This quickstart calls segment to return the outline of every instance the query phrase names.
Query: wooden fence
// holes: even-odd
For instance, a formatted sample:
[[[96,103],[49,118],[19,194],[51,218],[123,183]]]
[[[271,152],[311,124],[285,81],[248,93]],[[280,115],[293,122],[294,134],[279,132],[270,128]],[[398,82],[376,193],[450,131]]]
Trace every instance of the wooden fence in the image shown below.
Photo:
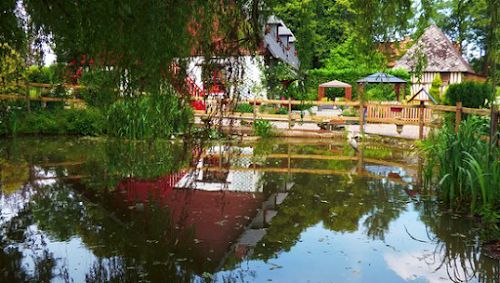
[[[231,119],[250,120],[263,119],[273,121],[288,122],[288,128],[291,129],[294,123],[298,121],[302,123],[322,123],[329,120],[337,123],[358,122],[362,133],[366,123],[373,123],[403,125],[419,125],[419,138],[422,139],[424,127],[440,127],[439,115],[435,112],[454,112],[457,126],[462,118],[462,113],[487,116],[491,116],[494,120],[498,121],[500,115],[498,110],[468,108],[462,107],[461,102],[454,106],[415,104],[403,104],[372,102],[362,102],[358,101],[346,102],[318,101],[276,100],[244,100],[236,101],[220,98],[205,98],[201,96],[194,96],[191,100],[204,100],[207,110],[194,110],[195,115],[199,117],[217,117],[221,119]],[[326,105],[335,106],[354,107],[357,113],[357,117],[347,116],[330,116],[308,115],[308,111],[303,111],[300,115],[292,113],[291,105],[301,105],[322,106]],[[84,89],[84,86],[29,83],[26,87],[26,95],[0,95],[0,99],[23,99],[29,101],[33,100],[55,102],[84,103],[83,99],[71,98],[42,97],[34,98],[29,97],[29,87],[43,88],[62,87],[70,89]],[[271,104],[284,106],[288,108],[288,115],[258,113],[258,108],[264,104]],[[253,106],[253,113],[240,113],[231,111],[236,102],[241,103],[248,103]],[[498,123],[496,123],[494,131],[498,131]]]
[[[230,106],[236,102],[225,99],[195,98],[194,99],[204,100],[207,106],[206,111],[198,110],[194,111],[197,117],[208,117],[224,119],[249,120],[263,119],[271,121],[288,122],[288,127],[290,130],[295,122],[308,123],[320,123],[324,122],[337,123],[344,123],[348,121],[359,123],[360,128],[360,132],[364,132],[364,125],[370,123],[404,125],[415,125],[419,126],[419,138],[423,139],[424,127],[441,127],[441,121],[439,112],[454,112],[457,128],[462,119],[462,114],[470,114],[486,116],[491,116],[495,121],[499,120],[500,112],[497,110],[493,111],[493,116],[491,109],[479,109],[462,107],[461,102],[458,102],[456,106],[432,105],[428,105],[421,102],[420,104],[405,104],[370,102],[362,102],[358,101],[350,102],[312,101],[278,100],[241,100],[237,103],[247,103],[253,106],[253,113],[240,113],[231,111],[234,107]],[[309,115],[307,110],[300,114],[293,114],[291,110],[291,105],[309,105],[320,106],[324,105],[354,107],[357,113],[357,117],[339,116],[329,116]],[[288,115],[258,113],[258,108],[264,104],[273,104],[288,107]],[[498,132],[498,123],[494,123],[495,127],[494,131]]]

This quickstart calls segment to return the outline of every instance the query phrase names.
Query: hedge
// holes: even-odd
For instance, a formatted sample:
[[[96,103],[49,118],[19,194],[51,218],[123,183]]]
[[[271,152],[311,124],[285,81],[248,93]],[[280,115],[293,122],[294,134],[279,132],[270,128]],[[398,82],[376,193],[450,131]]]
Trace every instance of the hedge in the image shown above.
[[[308,93],[315,93],[317,98],[317,91],[318,85],[329,81],[336,80],[344,82],[352,85],[352,90],[353,98],[357,96],[357,85],[356,81],[379,71],[375,70],[353,69],[334,70],[324,69],[313,69],[308,72],[308,76],[306,86]],[[410,81],[410,75],[407,71],[401,70],[384,70],[385,73],[396,76],[400,78],[405,80]],[[407,86],[407,92],[409,95],[409,83]]]

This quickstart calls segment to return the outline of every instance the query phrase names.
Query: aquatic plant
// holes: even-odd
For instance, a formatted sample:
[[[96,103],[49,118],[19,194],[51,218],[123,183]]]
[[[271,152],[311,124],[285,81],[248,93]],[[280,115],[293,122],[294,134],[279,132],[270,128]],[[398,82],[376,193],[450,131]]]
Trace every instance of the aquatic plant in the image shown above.
[[[499,152],[497,148],[490,152],[489,143],[481,138],[480,134],[477,130],[481,121],[474,119],[470,119],[461,123],[456,133],[451,124],[446,124],[441,132],[428,141],[424,147],[427,159],[425,174],[426,184],[435,186],[440,198],[456,207],[469,204],[471,213],[478,213],[488,206],[496,207],[500,206],[500,175]]]
[[[253,125],[253,131],[254,135],[255,135],[263,137],[271,137],[275,136],[274,129],[270,121],[265,120],[261,119],[256,119]]]
[[[129,98],[115,102],[110,108],[107,115],[108,119],[108,135],[122,138],[133,139],[169,138],[174,134],[187,131],[191,120],[193,116],[191,107],[184,107],[182,101],[170,94],[159,93],[148,96]]]

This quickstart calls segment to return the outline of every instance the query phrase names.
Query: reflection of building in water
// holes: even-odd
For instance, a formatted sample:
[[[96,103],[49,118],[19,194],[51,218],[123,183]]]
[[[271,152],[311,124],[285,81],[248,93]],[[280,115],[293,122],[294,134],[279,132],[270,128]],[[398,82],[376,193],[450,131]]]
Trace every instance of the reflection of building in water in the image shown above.
[[[262,173],[251,170],[247,171],[232,171],[230,166],[252,168],[252,159],[248,157],[238,157],[236,153],[232,156],[234,148],[220,148],[214,147],[207,151],[198,163],[196,169],[174,173],[160,178],[147,180],[125,179],[117,187],[117,198],[128,207],[135,207],[138,213],[147,212],[147,204],[151,202],[158,203],[162,206],[167,207],[170,214],[170,220],[175,228],[176,237],[192,240],[193,261],[198,263],[196,272],[214,271],[217,267],[222,265],[228,253],[234,249],[243,257],[247,251],[247,247],[255,245],[262,237],[268,224],[277,213],[276,208],[286,197],[286,193],[272,193],[269,197],[265,196],[262,184],[260,180]],[[252,155],[253,148],[236,148],[238,152],[247,155]],[[218,167],[215,171],[202,169]],[[212,267],[207,271],[207,265]]]
[[[238,153],[233,152],[235,148],[233,147],[226,148],[216,147],[212,147],[206,154],[204,158],[201,158],[198,163],[196,169],[185,175],[178,183],[175,187],[184,188],[188,187],[200,190],[214,191],[223,190],[231,192],[262,192],[262,184],[258,184],[262,176],[261,172],[231,170],[231,167],[245,168],[249,168],[253,165],[251,157],[238,157],[238,154],[252,155],[254,149],[249,147],[241,148],[236,148]],[[209,170],[218,168],[221,170]]]

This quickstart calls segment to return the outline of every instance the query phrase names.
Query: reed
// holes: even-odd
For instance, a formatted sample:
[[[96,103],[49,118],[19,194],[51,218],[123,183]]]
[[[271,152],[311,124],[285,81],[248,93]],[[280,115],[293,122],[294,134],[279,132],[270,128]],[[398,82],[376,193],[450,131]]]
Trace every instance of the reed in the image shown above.
[[[435,136],[425,143],[424,149],[427,159],[425,174],[426,184],[435,187],[440,199],[449,203],[454,207],[469,206],[472,214],[480,214],[484,208],[498,208],[500,204],[500,173],[499,152],[497,148],[490,151],[489,143],[481,137],[481,133],[478,131],[479,121],[472,119],[461,122],[457,133],[449,123]]]

